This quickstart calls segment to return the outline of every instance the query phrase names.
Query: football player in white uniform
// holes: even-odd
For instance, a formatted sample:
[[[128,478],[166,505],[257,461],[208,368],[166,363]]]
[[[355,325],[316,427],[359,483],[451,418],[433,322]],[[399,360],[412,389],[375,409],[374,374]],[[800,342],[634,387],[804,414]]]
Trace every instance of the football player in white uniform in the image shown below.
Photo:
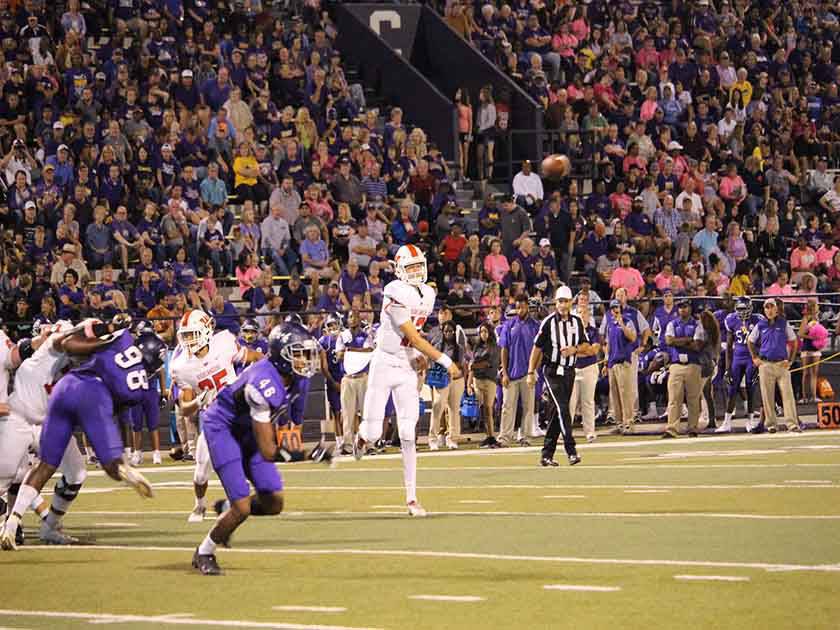
[[[177,334],[179,346],[172,360],[170,368],[173,383],[179,388],[178,401],[181,414],[188,418],[198,418],[197,414],[211,403],[219,391],[236,379],[234,363],[249,364],[263,357],[260,352],[239,346],[233,334],[225,330],[214,333],[212,318],[201,310],[195,309],[186,312],[182,318]],[[188,522],[202,522],[206,511],[206,493],[211,465],[210,456],[204,436],[200,434],[196,442],[195,455],[194,488],[196,499],[195,506],[188,518]]]
[[[453,379],[459,376],[459,369],[447,355],[437,350],[421,335],[420,330],[433,310],[436,292],[426,284],[427,274],[426,258],[422,251],[410,243],[399,248],[394,260],[396,280],[386,284],[375,350],[371,358],[361,424],[353,446],[355,459],[361,459],[367,444],[372,444],[382,436],[385,410],[389,395],[393,397],[401,446],[408,512],[412,516],[425,516],[426,512],[416,500],[416,425],[419,419],[419,394],[417,372],[424,370],[428,359],[446,368]]]
[[[49,336],[41,338],[34,353],[20,364],[15,374],[13,391],[8,400],[8,416],[5,422],[0,422],[0,494],[9,488],[11,496],[15,494],[29,469],[29,453],[38,451],[40,434],[47,411],[49,392],[69,363],[69,358],[56,344],[73,328],[68,321],[60,321],[53,325],[48,326]],[[41,541],[51,544],[71,544],[78,541],[62,532],[61,522],[71,503],[76,497],[86,477],[85,459],[75,440],[71,440],[66,449],[60,466],[62,477],[56,484],[50,510],[42,522],[40,533]]]

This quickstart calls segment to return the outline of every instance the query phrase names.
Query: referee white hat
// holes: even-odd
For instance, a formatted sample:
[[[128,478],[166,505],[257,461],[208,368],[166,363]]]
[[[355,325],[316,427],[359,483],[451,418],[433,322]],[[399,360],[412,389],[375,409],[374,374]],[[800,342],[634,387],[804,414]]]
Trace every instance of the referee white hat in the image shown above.
[[[567,300],[571,300],[572,296],[571,289],[567,286],[559,286],[556,291],[555,296],[555,301],[563,299]]]

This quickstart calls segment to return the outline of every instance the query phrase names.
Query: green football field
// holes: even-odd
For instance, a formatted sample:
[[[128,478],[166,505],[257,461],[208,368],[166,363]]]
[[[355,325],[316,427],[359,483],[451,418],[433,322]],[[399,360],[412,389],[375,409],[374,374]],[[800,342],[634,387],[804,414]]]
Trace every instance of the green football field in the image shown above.
[[[185,521],[193,503],[189,465],[145,466],[157,496],[145,501],[94,471],[66,523],[69,533],[91,538],[91,546],[38,547],[33,516],[27,518],[29,544],[15,553],[0,553],[0,628],[84,628],[102,624],[123,628],[178,627],[401,629],[416,628],[781,628],[840,628],[840,432],[809,431],[802,435],[708,437],[663,441],[646,438],[606,438],[580,448],[584,461],[577,467],[539,468],[536,448],[420,454],[419,469],[420,499],[430,513],[426,519],[411,519],[404,513],[401,465],[397,454],[338,462],[334,467],[300,463],[283,467],[287,512],[279,517],[250,519],[235,535],[232,549],[218,553],[225,576],[204,578],[190,569],[191,554],[213,522],[190,525]],[[209,493],[211,501],[223,494],[214,478]]]

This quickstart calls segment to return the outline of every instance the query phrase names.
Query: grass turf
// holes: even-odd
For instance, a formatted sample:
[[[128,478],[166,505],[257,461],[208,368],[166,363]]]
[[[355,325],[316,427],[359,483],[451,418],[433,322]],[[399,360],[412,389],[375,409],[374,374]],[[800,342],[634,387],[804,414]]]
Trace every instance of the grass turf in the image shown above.
[[[404,515],[401,467],[397,456],[341,461],[333,468],[302,463],[284,467],[287,514],[277,518],[252,518],[235,534],[234,549],[218,554],[226,576],[207,579],[190,571],[191,552],[212,524],[187,525],[186,516],[192,505],[190,466],[145,467],[158,495],[148,502],[94,472],[66,521],[68,532],[95,536],[95,547],[31,548],[0,555],[0,626],[23,628],[79,628],[106,621],[122,627],[218,627],[235,622],[237,627],[452,628],[652,628],[835,628],[840,614],[840,538],[840,434],[815,432],[805,434],[669,441],[639,439],[604,441],[580,448],[585,462],[575,468],[539,469],[536,450],[445,453],[419,458],[420,497],[431,516],[413,520]],[[417,595],[483,598],[476,601],[433,601],[410,599]],[[612,587],[606,591],[545,590],[546,585]],[[337,607],[341,612],[274,610],[276,606]],[[730,577],[744,581],[677,580],[676,575]],[[37,542],[32,516],[27,521],[30,543]],[[220,498],[222,489],[212,483],[208,497]],[[100,616],[68,618],[74,612]]]

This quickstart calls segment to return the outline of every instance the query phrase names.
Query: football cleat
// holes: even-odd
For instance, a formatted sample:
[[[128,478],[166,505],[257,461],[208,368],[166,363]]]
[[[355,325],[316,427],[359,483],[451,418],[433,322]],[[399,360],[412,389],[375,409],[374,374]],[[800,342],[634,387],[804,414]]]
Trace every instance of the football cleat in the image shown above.
[[[170,459],[176,461],[180,461],[184,458],[185,454],[183,448],[179,446],[180,447],[174,447],[170,449],[169,454]]]
[[[203,522],[206,512],[206,507],[196,505],[191,513],[189,514],[187,522],[190,523],[198,523]]]
[[[437,439],[431,438],[428,441],[428,447],[430,451],[437,451],[439,447]]]
[[[137,493],[143,498],[151,498],[153,495],[153,489],[149,481],[138,471],[132,467],[121,463],[118,467],[118,473],[121,479],[134,488]]]
[[[222,575],[223,572],[218,564],[215,554],[200,554],[197,547],[192,560],[192,566],[196,569],[203,575],[215,576],[216,575]]]
[[[459,447],[458,443],[451,439],[452,438],[447,437],[446,440],[446,447],[450,450],[457,450]]]
[[[162,464],[162,460],[161,455],[159,451],[154,451],[153,454],[152,459],[152,463],[155,465],[160,465]]]
[[[408,514],[413,517],[423,517],[427,516],[426,510],[416,501],[412,501],[407,504]]]
[[[581,457],[577,454],[576,453],[568,456],[568,460],[570,465],[573,466],[581,462],[582,461]]]
[[[353,454],[354,458],[358,461],[362,459],[365,454],[366,450],[366,444],[365,440],[361,438],[360,434],[356,434],[353,443]]]
[[[542,457],[540,461],[540,465],[543,467],[556,467],[560,465],[554,460],[554,459],[546,457]]]
[[[60,529],[56,529],[49,527],[46,523],[42,523],[39,534],[39,538],[42,543],[49,545],[77,545],[81,543],[78,539],[66,534]]]

